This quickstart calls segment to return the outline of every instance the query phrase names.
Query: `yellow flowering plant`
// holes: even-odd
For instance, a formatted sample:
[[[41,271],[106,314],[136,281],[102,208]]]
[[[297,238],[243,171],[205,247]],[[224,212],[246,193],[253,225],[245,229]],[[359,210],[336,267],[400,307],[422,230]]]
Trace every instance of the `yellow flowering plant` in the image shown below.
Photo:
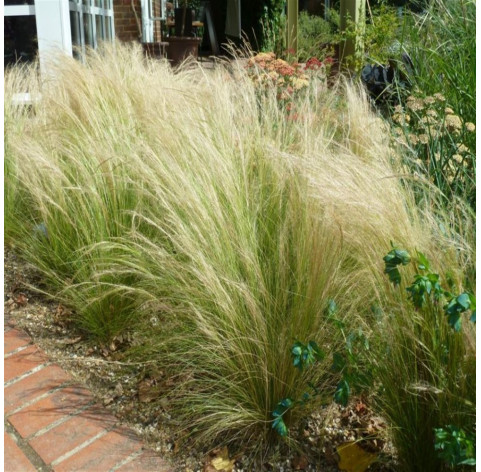
[[[391,114],[394,134],[399,142],[415,155],[416,171],[424,174],[448,196],[455,194],[471,197],[467,194],[473,186],[475,177],[475,124],[471,122],[466,122],[447,104],[444,96],[439,93],[424,97],[415,93],[407,97],[403,105],[399,104],[394,107]]]

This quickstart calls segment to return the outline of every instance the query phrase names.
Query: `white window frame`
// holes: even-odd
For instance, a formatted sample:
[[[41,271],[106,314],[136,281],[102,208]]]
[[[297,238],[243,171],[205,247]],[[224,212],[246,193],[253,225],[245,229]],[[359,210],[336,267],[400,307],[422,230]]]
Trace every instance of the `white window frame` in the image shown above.
[[[101,15],[101,37],[106,40],[114,41],[115,35],[114,23],[113,0],[99,0],[101,7],[95,6],[95,0],[69,0],[69,10],[78,14],[77,23],[80,36],[79,41],[79,45],[82,59],[84,58],[87,46],[92,46],[95,50],[98,46],[97,37],[97,26],[96,17]],[[92,45],[86,45],[86,38],[84,26],[84,15],[89,15],[88,21],[92,36]],[[107,39],[107,30],[110,29],[110,37]]]
[[[165,21],[166,17],[166,0],[160,0],[160,16],[155,16],[154,13],[153,2],[156,0],[141,0],[142,29],[142,43],[152,43],[154,36],[154,25],[155,21]]]
[[[48,72],[50,57],[50,53],[61,51],[72,57],[72,33],[70,25],[70,10],[79,14],[78,23],[80,38],[81,60],[85,57],[86,48],[83,15],[90,15],[89,24],[92,34],[92,47],[97,48],[97,16],[101,16],[101,32],[100,36],[113,42],[115,38],[113,0],[98,0],[100,7],[95,5],[95,0],[34,0],[34,5],[19,4],[15,5],[4,5],[4,16],[35,16],[41,74]],[[111,37],[106,38],[108,29]]]

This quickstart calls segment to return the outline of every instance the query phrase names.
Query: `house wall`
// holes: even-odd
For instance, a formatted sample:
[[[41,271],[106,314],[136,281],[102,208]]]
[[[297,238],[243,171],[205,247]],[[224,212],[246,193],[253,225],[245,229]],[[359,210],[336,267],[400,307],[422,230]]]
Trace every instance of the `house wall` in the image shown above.
[[[140,0],[113,0],[115,34],[117,39],[121,41],[139,41],[141,37],[141,9]]]

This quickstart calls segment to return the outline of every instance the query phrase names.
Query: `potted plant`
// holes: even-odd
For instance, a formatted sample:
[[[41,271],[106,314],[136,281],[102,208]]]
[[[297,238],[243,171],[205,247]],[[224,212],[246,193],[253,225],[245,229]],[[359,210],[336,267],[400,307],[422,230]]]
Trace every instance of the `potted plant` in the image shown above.
[[[193,34],[193,29],[192,25],[195,17],[194,10],[199,4],[199,0],[181,0],[180,8],[175,8],[175,35],[169,37],[167,51],[168,58],[173,65],[177,65],[184,61],[189,56],[196,58],[198,57],[198,50],[201,40]]]

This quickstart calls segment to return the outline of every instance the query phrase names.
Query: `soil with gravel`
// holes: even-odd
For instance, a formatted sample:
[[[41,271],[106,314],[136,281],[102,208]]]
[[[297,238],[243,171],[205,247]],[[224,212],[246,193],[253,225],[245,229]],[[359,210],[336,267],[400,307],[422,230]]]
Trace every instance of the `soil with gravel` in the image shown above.
[[[215,472],[221,470],[228,472],[255,471],[274,471],[285,472],[298,470],[332,472],[340,470],[387,472],[396,470],[394,454],[389,441],[385,438],[386,426],[382,419],[374,415],[366,399],[356,398],[345,408],[333,403],[307,418],[296,432],[291,432],[301,447],[302,453],[281,446],[262,461],[261,465],[254,466],[242,452],[242,447],[237,450],[215,449],[210,451],[194,449],[177,437],[175,417],[170,413],[168,402],[159,399],[164,387],[161,372],[156,376],[155,367],[147,363],[139,364],[123,361],[122,353],[129,344],[129,337],[117,338],[109,345],[93,345],[71,322],[71,313],[67,308],[43,295],[39,290],[41,278],[33,267],[21,260],[11,248],[4,247],[4,321],[14,321],[17,326],[29,334],[35,343],[78,382],[89,388],[97,401],[102,404],[124,424],[136,431],[148,447],[160,453],[173,464],[175,470],[181,472]],[[343,446],[355,442],[367,453],[375,455],[376,461],[366,469],[355,465],[356,459],[342,458],[340,452]],[[221,469],[217,468],[221,463],[228,464]]]

